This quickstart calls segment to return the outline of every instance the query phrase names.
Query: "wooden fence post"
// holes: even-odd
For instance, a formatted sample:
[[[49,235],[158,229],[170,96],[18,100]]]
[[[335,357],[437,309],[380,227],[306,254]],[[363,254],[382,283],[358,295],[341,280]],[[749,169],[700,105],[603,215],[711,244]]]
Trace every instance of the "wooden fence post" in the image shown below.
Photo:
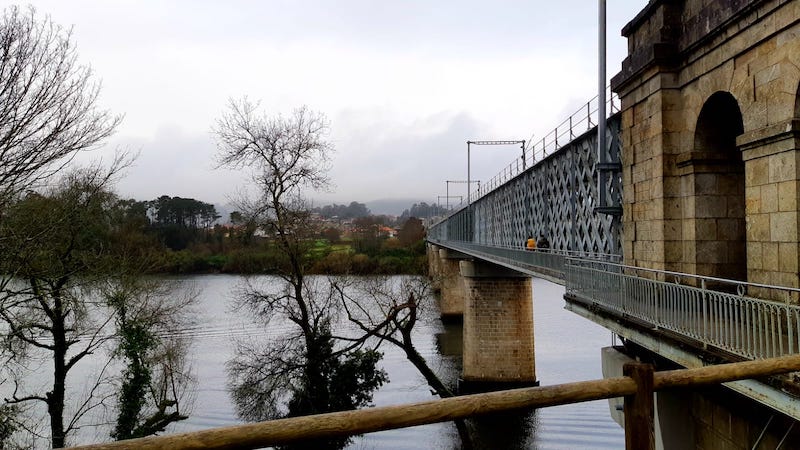
[[[624,422],[626,450],[654,450],[654,429],[653,366],[649,364],[630,363],[623,366],[623,374],[636,382],[637,388],[636,394],[624,396]]]

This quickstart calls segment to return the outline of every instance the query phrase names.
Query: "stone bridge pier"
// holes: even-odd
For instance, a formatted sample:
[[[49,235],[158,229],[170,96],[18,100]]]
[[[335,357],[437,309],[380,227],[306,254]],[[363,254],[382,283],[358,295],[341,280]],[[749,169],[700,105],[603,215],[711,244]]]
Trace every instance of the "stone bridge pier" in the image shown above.
[[[443,248],[433,249],[437,257],[433,258],[434,262],[431,264],[434,268],[435,273],[433,277],[434,282],[440,290],[439,302],[441,317],[443,322],[461,322],[465,309],[465,296],[464,281],[460,275],[459,262],[463,260],[471,259],[471,256],[452,250]]]
[[[461,277],[463,281],[465,302],[463,332],[463,371],[459,390],[463,393],[485,391],[537,385],[535,372],[534,349],[532,285],[530,276],[486,262],[463,260],[459,264]]]
[[[459,389],[463,393],[488,391],[536,385],[533,321],[533,302],[531,278],[525,274],[487,262],[478,260],[464,253],[430,244],[428,248],[429,273],[434,283],[434,287],[439,289],[440,314],[443,322],[463,322],[463,369]]]
[[[440,273],[439,260],[438,255],[439,247],[431,243],[428,243],[426,252],[428,268],[428,274],[433,284],[433,288],[437,291],[441,289],[439,282]]]

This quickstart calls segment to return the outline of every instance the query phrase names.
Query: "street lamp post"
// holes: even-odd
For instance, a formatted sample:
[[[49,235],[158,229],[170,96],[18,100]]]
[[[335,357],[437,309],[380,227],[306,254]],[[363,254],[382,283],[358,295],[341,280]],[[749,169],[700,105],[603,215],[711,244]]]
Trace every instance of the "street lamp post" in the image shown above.
[[[468,206],[471,205],[471,192],[469,188],[471,180],[471,174],[470,170],[471,170],[470,162],[471,158],[470,156],[470,152],[472,141],[467,141],[467,157],[468,155],[467,162],[468,160],[467,169],[467,194]]]

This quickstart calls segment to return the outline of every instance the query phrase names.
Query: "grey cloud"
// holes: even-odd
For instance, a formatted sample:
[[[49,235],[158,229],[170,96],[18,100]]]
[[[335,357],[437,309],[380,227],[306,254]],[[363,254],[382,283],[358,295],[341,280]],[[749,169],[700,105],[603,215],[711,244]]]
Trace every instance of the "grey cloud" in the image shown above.
[[[227,197],[235,193],[247,180],[244,174],[227,170],[214,170],[214,157],[216,147],[210,135],[188,135],[175,128],[162,128],[150,139],[132,138],[120,138],[111,143],[139,152],[139,156],[118,184],[118,190],[121,195],[147,201],[162,195],[193,197],[204,201],[216,203],[227,203]]]
[[[329,200],[346,201],[350,200],[367,201],[384,198],[418,198],[431,202],[444,191],[444,180],[465,176],[466,158],[464,149],[466,138],[486,133],[488,126],[478,122],[467,113],[440,113],[403,124],[376,121],[369,124],[365,123],[358,129],[344,131],[337,143],[338,150],[331,174],[336,184],[335,194],[321,197]]]
[[[40,9],[53,14],[55,20],[68,25],[88,19],[95,23],[91,30],[84,26],[76,27],[77,35],[109,49],[143,46],[187,45],[265,41],[284,43],[298,40],[319,39],[340,44],[348,43],[385,50],[445,52],[489,58],[508,53],[525,54],[545,48],[559,49],[596,41],[596,5],[585,0],[488,2],[480,0],[470,0],[379,2],[368,0],[326,1],[241,1],[221,2],[209,0],[153,1],[124,4],[99,2],[82,9],[61,1],[32,0]],[[646,4],[647,0],[617,0],[608,4],[611,37]]]
[[[563,102],[536,100],[536,90],[564,90],[564,98],[579,96],[580,86],[563,87],[535,73],[568,70],[595,75],[596,4],[585,0],[488,2],[475,0],[376,2],[368,0],[321,1],[230,1],[193,0],[126,2],[32,0],[42,14],[51,14],[55,22],[75,26],[75,37],[82,60],[98,68],[98,77],[108,80],[103,90],[109,106],[129,115],[119,133],[129,136],[112,141],[139,149],[142,155],[120,183],[120,191],[140,199],[164,194],[188,196],[221,203],[248,180],[243,174],[213,170],[214,144],[205,125],[223,109],[225,96],[246,93],[279,106],[303,104],[321,105],[331,114],[338,150],[331,174],[337,187],[327,198],[364,201],[377,198],[418,196],[429,199],[444,193],[444,180],[466,178],[466,139],[529,138],[531,129],[521,130],[525,136],[497,136],[493,131],[518,128],[508,124],[528,114],[534,132],[541,130],[543,110],[560,109]],[[615,73],[625,47],[617,32],[648,0],[617,0],[609,3],[609,72]],[[516,157],[516,148],[480,148],[473,155],[473,178],[486,180]],[[580,62],[558,68],[554,52]],[[165,127],[165,123],[180,123],[182,131]],[[556,118],[561,120],[574,110],[571,106],[582,97]],[[171,65],[174,55],[187,57]],[[457,112],[430,113],[448,108]],[[507,68],[525,67],[529,73]],[[387,113],[376,115],[370,106]],[[351,106],[361,110],[340,112]]]

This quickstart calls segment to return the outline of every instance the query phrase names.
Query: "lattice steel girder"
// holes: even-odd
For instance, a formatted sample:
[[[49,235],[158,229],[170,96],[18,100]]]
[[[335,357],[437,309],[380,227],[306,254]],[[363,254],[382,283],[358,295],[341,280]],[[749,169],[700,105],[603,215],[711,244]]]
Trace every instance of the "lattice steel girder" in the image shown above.
[[[511,247],[523,246],[528,236],[548,238],[553,249],[574,251],[586,254],[621,254],[621,226],[619,218],[598,212],[599,188],[604,190],[613,207],[622,206],[621,173],[613,171],[604,186],[598,186],[597,167],[597,127],[585,133],[509,181],[476,200],[469,205],[430,229],[431,238],[446,240],[456,240],[494,246]],[[620,163],[620,114],[610,117],[607,124],[607,162]],[[522,141],[467,141],[473,144],[501,142],[511,144]]]

